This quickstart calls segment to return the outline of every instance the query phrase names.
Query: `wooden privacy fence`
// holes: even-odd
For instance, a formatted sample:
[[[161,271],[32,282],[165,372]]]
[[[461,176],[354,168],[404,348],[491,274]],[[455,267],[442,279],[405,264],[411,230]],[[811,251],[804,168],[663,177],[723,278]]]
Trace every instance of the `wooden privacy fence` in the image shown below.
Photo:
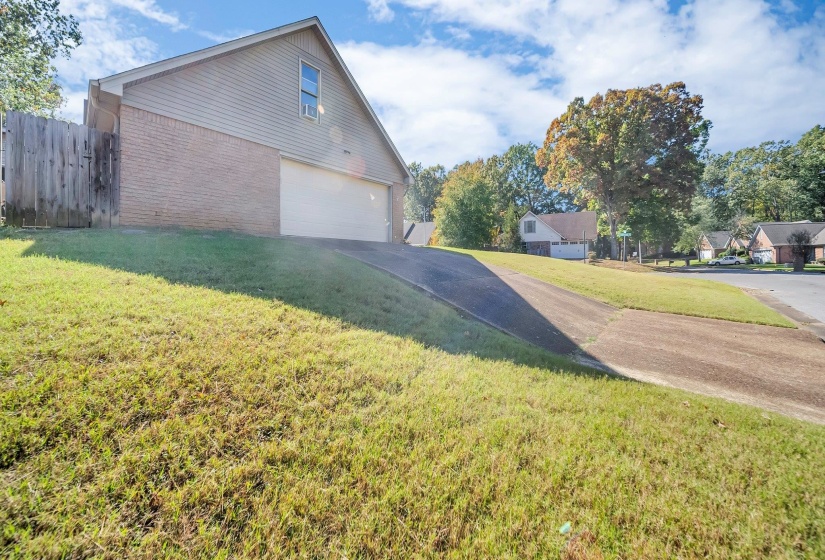
[[[6,222],[12,225],[28,227],[115,227],[119,225],[119,139],[117,135],[76,124],[9,111],[6,122]]]

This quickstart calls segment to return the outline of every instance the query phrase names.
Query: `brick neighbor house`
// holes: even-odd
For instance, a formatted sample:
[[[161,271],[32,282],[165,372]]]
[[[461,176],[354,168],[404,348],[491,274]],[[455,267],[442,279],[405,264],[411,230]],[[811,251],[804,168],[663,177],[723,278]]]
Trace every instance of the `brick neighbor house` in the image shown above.
[[[825,258],[825,222],[774,222],[758,224],[750,243],[749,249],[751,257],[756,261],[767,263],[793,263],[792,249],[787,241],[789,235],[794,232],[800,230],[808,231],[812,236],[811,249],[806,261],[813,261],[817,259]]]
[[[719,256],[729,248],[732,238],[729,232],[723,231],[706,232],[701,238],[699,258],[703,260],[707,260],[715,258]]]
[[[120,225],[171,226],[234,230],[263,235],[288,235],[399,242],[403,240],[403,193],[413,177],[317,17],[312,18],[89,82],[84,118],[85,125],[121,135]]]
[[[539,255],[565,259],[583,259],[592,248],[598,235],[597,222],[597,213],[592,211],[546,214],[537,215],[528,211],[520,220],[519,225],[522,238],[528,253]]]

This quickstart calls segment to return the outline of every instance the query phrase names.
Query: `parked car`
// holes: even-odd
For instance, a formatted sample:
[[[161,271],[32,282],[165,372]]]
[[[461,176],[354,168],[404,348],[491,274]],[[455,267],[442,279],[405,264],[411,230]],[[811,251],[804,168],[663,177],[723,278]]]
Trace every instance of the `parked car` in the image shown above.
[[[727,265],[731,265],[746,264],[745,259],[737,256],[732,255],[728,255],[717,259],[710,260],[708,264],[711,266]]]

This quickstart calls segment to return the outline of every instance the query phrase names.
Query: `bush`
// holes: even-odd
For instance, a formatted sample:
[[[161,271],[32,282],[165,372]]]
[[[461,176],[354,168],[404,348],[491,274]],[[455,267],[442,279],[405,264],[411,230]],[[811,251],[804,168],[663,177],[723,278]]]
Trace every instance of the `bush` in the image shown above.
[[[494,193],[494,187],[483,174],[482,161],[466,163],[451,172],[446,181],[434,213],[440,241],[443,245],[467,248],[480,248],[492,242],[494,229],[496,225]]]
[[[825,265],[825,258],[818,258],[820,259],[816,259],[816,263],[821,265]]]

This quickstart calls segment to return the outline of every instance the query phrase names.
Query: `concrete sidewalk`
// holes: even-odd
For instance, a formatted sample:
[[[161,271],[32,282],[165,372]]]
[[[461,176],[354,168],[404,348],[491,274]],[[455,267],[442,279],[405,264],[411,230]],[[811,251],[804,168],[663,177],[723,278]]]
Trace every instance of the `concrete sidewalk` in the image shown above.
[[[510,270],[483,264],[469,256],[439,250],[381,243],[303,239],[308,243],[334,250],[385,271],[428,292],[462,311],[526,341],[554,352],[568,355],[580,362],[632,378],[753,405],[798,418],[825,424],[825,345],[809,331],[780,328],[633,310],[620,310]]]

